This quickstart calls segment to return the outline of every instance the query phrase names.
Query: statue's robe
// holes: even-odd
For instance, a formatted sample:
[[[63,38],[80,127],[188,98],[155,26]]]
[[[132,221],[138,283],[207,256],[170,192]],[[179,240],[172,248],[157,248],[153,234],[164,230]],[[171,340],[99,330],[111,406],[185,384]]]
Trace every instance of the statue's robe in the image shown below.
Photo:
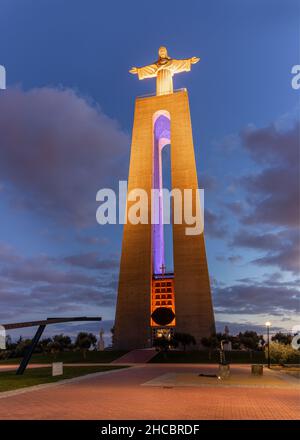
[[[172,78],[175,73],[178,73],[191,70],[191,59],[175,60],[177,59],[167,59],[166,61],[160,60],[153,64],[142,67],[137,69],[138,78],[141,80],[143,79],[156,77],[156,94],[159,95],[173,93],[173,80]]]

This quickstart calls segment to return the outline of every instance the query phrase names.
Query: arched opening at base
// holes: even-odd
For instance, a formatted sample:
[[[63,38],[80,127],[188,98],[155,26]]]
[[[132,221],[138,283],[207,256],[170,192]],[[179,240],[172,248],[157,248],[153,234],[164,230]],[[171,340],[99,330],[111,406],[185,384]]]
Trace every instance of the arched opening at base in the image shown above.
[[[170,190],[172,189],[171,174],[171,134],[170,113],[164,110],[160,110],[153,115],[153,156],[152,187],[155,191],[155,196],[152,202],[152,264],[153,270],[151,304],[151,314],[150,321],[152,329],[152,338],[156,337],[157,332],[162,332],[173,329],[176,323],[175,310],[175,303],[173,263],[173,241],[172,220],[169,225],[164,223],[164,199],[163,188]],[[172,219],[172,213],[170,213],[170,219]]]

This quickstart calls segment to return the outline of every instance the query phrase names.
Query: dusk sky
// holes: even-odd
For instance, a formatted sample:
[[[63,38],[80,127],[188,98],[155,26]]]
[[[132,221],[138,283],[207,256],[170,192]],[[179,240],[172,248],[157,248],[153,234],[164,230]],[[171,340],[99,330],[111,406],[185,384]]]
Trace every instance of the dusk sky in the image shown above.
[[[173,58],[201,57],[201,61],[189,72],[174,76],[174,88],[187,87],[189,94],[199,186],[205,189],[205,221],[206,243],[217,327],[222,330],[226,323],[233,334],[238,330],[253,329],[263,332],[266,319],[272,321],[272,330],[291,331],[299,312],[299,104],[300,90],[291,88],[292,66],[300,64],[299,31],[300,3],[296,0],[226,0],[166,1],[32,0],[0,0],[0,64],[6,68],[7,89],[0,92],[0,324],[57,316],[102,316],[107,338],[113,324],[122,236],[122,225],[99,226],[96,222],[96,192],[103,187],[117,188],[119,180],[127,180],[135,96],[155,92],[155,79],[140,81],[127,71],[133,66],[141,66],[156,61],[158,46],[165,45]],[[63,332],[73,335],[80,329],[99,332],[98,324],[56,326],[48,330],[48,334]]]

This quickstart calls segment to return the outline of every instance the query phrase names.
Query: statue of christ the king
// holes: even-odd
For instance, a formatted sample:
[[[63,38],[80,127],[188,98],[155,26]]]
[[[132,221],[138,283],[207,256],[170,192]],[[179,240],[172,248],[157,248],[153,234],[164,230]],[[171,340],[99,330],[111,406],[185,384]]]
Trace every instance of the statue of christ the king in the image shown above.
[[[166,47],[160,47],[158,52],[159,58],[155,63],[142,67],[134,67],[128,72],[138,75],[139,80],[156,77],[156,95],[161,95],[173,93],[173,82],[172,78],[174,74],[182,72],[191,70],[191,64],[197,63],[201,58],[194,57],[186,59],[178,60],[170,58],[168,55]]]

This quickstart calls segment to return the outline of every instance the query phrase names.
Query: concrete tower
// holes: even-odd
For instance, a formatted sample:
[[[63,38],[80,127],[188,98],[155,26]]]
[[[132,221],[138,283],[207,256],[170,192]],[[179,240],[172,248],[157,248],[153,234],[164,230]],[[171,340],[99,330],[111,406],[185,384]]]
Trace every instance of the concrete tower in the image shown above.
[[[161,220],[162,207],[159,201],[152,209],[158,210],[159,224],[151,225],[151,189],[162,188],[161,157],[161,150],[168,143],[171,147],[171,168],[172,188],[180,189],[183,195],[185,189],[193,189],[193,201],[196,202],[198,184],[193,143],[188,94],[186,90],[173,91],[172,78],[174,74],[191,69],[191,65],[200,60],[196,57],[182,60],[174,60],[169,57],[166,50],[163,46],[159,51],[159,60],[153,64],[139,68],[133,67],[130,72],[138,75],[139,79],[157,77],[157,94],[152,96],[136,98],[128,182],[128,193],[137,188],[145,190],[148,195],[148,224],[132,224],[128,221],[124,226],[114,337],[114,347],[118,349],[130,349],[150,347],[154,337],[163,335],[169,338],[173,332],[188,333],[194,336],[198,347],[201,343],[201,338],[210,335],[215,329],[211,292],[203,232],[198,235],[187,235],[185,219],[181,224],[173,224],[173,249],[174,273],[165,273],[163,227]],[[127,214],[133,202],[127,201]]]

